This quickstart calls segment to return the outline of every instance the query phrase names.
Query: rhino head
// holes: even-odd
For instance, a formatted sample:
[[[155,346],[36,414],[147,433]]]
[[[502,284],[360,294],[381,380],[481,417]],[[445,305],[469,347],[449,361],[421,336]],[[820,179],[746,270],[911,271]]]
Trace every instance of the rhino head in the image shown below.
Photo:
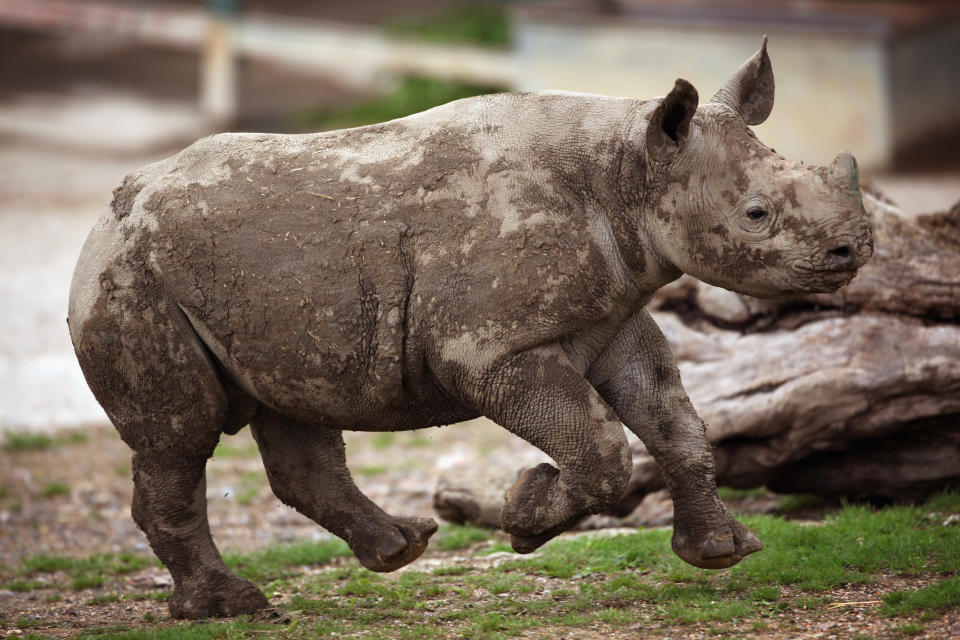
[[[764,37],[761,49],[730,78],[709,102],[698,107],[697,90],[688,82],[679,78],[672,91],[653,108],[645,133],[652,227],[649,231],[660,256],[676,268],[710,284],[758,297],[833,291],[848,283],[873,253],[872,227],[861,201],[856,160],[847,150],[840,153],[828,168],[793,163],[760,142],[748,127],[763,122],[773,109],[774,79]]]

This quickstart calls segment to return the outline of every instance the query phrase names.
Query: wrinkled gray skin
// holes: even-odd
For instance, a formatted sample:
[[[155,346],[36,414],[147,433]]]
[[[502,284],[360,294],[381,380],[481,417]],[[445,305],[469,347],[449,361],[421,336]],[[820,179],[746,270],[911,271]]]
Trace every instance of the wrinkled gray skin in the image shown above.
[[[268,606],[257,587],[229,573],[211,539],[206,516],[204,467],[221,435],[251,425],[275,493],[283,500],[347,541],[365,567],[389,572],[419,557],[437,526],[432,520],[389,516],[358,491],[346,468],[341,430],[405,430],[452,423],[484,415],[546,452],[557,463],[527,470],[510,490],[500,518],[517,551],[530,552],[583,517],[615,505],[630,475],[631,458],[620,422],[640,436],[661,466],[675,503],[674,551],[689,563],[708,568],[730,567],[762,544],[728,513],[715,491],[714,464],[702,423],[683,390],[673,357],[644,306],[655,290],[684,273],[732,290],[758,296],[832,291],[848,282],[873,251],[870,226],[861,205],[854,159],[844,152],[829,170],[794,165],[760,143],[747,127],[766,119],[773,102],[773,76],[764,47],[735,74],[714,99],[698,108],[696,89],[681,79],[665,98],[646,101],[564,93],[505,94],[467,99],[384,124],[312,135],[226,134],[205,138],[177,155],[129,175],[85,244],[71,287],[69,322],[73,343],[89,385],[133,453],[134,517],[176,582],[169,609],[175,618],[232,615]]]

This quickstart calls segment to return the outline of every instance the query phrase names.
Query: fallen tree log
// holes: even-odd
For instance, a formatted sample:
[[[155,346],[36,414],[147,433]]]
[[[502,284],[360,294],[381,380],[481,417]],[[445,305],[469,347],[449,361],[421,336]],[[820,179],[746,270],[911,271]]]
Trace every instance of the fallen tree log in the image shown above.
[[[777,492],[913,501],[946,486],[960,484],[960,203],[944,213],[908,218],[876,191],[864,186],[864,204],[874,221],[876,252],[849,286],[837,292],[777,300],[761,300],[719,289],[685,277],[660,292],[649,307],[673,349],[687,393],[706,422],[717,465],[718,484],[742,489],[764,487]],[[434,499],[442,518],[492,524],[502,492],[442,483]],[[656,464],[640,442],[633,443],[634,472],[616,515],[627,515],[649,493],[665,487]]]

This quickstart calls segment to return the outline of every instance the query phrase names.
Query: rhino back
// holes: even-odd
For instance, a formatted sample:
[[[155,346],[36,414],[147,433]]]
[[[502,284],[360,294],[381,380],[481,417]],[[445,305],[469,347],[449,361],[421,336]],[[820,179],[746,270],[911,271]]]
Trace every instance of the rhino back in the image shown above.
[[[226,134],[202,140],[164,164],[152,166],[129,181],[142,186],[127,212],[117,210],[127,233],[211,350],[246,389],[274,408],[337,420],[381,420],[382,411],[413,408],[436,394],[422,375],[426,367],[481,366],[498,355],[556,339],[608,311],[612,297],[609,257],[581,203],[544,160],[550,140],[515,111],[532,108],[517,97],[486,97],[452,104],[391,123],[321,134],[300,135]]]

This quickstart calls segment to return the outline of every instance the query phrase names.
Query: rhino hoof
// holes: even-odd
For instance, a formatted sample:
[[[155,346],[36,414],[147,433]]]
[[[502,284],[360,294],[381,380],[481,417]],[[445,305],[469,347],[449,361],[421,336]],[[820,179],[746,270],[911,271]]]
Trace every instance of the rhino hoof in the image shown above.
[[[538,536],[511,536],[511,545],[514,551],[519,554],[528,554],[533,552],[554,537],[555,534],[543,534]]]
[[[732,516],[728,516],[727,524],[709,531],[705,534],[696,537],[685,535],[680,526],[675,526],[672,542],[672,548],[679,557],[690,564],[704,569],[721,569],[735,565],[747,555],[760,550],[764,547],[755,534],[735,520]]]
[[[426,548],[430,537],[436,532],[438,525],[434,520],[421,518],[392,518],[389,524],[379,531],[380,535],[373,544],[353,550],[362,566],[372,571],[383,572],[394,571],[418,558]]]
[[[216,587],[176,589],[169,602],[169,611],[172,618],[181,619],[199,619],[217,617],[231,617],[242,614],[251,614],[270,607],[269,602],[260,590],[250,582],[234,576],[216,576],[220,579],[210,580]]]

